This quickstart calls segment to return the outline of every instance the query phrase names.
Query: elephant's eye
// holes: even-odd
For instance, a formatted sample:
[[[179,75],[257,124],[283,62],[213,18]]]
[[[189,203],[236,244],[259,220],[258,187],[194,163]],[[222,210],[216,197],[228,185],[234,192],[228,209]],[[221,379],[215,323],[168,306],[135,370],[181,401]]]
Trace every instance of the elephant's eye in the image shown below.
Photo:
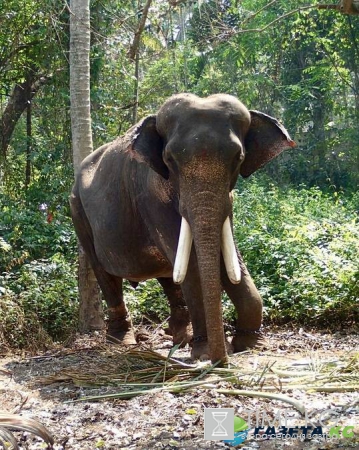
[[[169,149],[165,149],[164,154],[164,162],[167,164],[171,165],[175,162],[173,157]]]
[[[241,150],[236,153],[233,159],[233,166],[237,167],[239,163],[240,164],[243,161],[244,157],[243,151]]]

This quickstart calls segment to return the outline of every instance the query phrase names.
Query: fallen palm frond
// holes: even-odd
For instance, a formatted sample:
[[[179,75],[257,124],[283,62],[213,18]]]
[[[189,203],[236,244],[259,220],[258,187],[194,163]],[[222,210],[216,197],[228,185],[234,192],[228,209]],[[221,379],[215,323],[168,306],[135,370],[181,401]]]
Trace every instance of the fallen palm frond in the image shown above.
[[[320,363],[310,360],[305,364],[301,364],[302,368],[307,370],[297,371],[295,364],[285,370],[273,368],[273,372],[280,377],[286,390],[292,390],[297,389],[309,391],[324,392],[346,392],[359,390],[359,352],[353,356],[340,360],[321,361]]]
[[[205,377],[211,377],[215,377],[219,380],[238,383],[238,376],[241,375],[241,385],[251,386],[254,384],[258,385],[265,374],[270,369],[269,365],[262,368],[260,372],[251,370],[244,371],[234,367],[230,368],[219,368],[216,364],[208,366],[187,364],[175,359],[170,356],[166,357],[152,350],[131,350],[124,352],[115,349],[105,352],[108,359],[101,364],[96,358],[92,358],[93,368],[90,364],[90,359],[85,359],[84,364],[80,362],[76,367],[64,369],[52,375],[37,379],[37,383],[45,385],[60,382],[70,382],[83,387],[118,386],[126,385],[126,387],[135,385],[150,386],[177,383],[179,386],[181,382],[196,382]]]
[[[173,358],[174,349],[167,357],[151,350],[131,350],[124,353],[112,347],[90,357],[84,355],[84,360],[74,367],[66,368],[55,374],[38,380],[41,384],[49,384],[57,382],[70,382],[83,387],[113,386],[115,392],[102,395],[85,396],[71,401],[77,401],[111,399],[126,399],[145,394],[154,394],[164,391],[174,393],[184,392],[194,389],[212,389],[222,394],[266,398],[287,402],[300,411],[304,412],[304,405],[292,398],[277,392],[282,391],[303,390],[308,391],[351,391],[359,388],[359,354],[342,360],[316,361],[309,360],[305,363],[300,363],[302,369],[298,371],[298,363],[292,363],[286,366],[274,367],[275,362],[268,362],[263,366],[245,369],[234,366],[219,368],[216,364],[208,366],[187,364]]]
[[[190,382],[179,384],[180,383],[169,384],[156,388],[152,388],[134,391],[126,391],[113,394],[107,394],[98,396],[84,397],[73,401],[73,402],[84,401],[97,401],[101,399],[128,399],[139,395],[150,394],[154,394],[165,391],[167,392],[176,393],[184,392],[195,388],[215,390],[216,392],[227,395],[246,396],[251,397],[268,398],[268,399],[281,401],[290,404],[303,414],[306,411],[304,405],[300,402],[293,399],[286,395],[267,393],[259,391],[238,390],[232,389],[218,389],[215,384],[211,384],[207,382]],[[131,388],[132,384],[128,387]]]
[[[7,428],[1,427],[0,428],[0,448],[17,450],[18,448],[17,442],[14,436]]]
[[[33,419],[25,418],[21,416],[13,414],[0,412],[0,445],[4,448],[10,450],[17,450],[18,446],[15,438],[9,430],[24,431],[29,432],[34,434],[38,436],[44,440],[48,445],[51,449],[54,443],[54,439],[48,430],[39,422]]]

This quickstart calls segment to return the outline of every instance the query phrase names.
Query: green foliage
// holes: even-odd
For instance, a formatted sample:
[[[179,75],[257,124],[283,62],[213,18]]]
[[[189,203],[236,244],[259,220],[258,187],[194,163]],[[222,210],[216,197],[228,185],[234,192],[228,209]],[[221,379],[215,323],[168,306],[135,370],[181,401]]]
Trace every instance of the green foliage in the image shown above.
[[[55,254],[50,259],[34,260],[27,264],[23,264],[18,271],[4,272],[0,277],[0,300],[1,304],[0,313],[3,325],[3,333],[12,347],[28,347],[27,337],[30,329],[37,330],[37,334],[45,336],[44,343],[49,343],[49,338],[56,339],[63,339],[76,329],[78,310],[78,298],[76,272],[74,263],[67,262],[62,254]]]
[[[55,254],[50,259],[38,260],[34,260],[28,264],[24,264],[15,276],[7,277],[5,285],[15,293],[17,293],[24,309],[35,313],[45,330],[55,339],[61,338],[67,335],[68,331],[73,329],[77,321],[77,288],[76,269],[74,265],[66,261],[63,255],[59,254]]]
[[[137,323],[144,321],[142,320],[153,322],[164,322],[169,316],[169,307],[167,298],[163,292],[162,288],[156,279],[141,282],[135,289],[131,287],[126,283],[125,288],[125,298],[133,319]]]
[[[32,71],[43,76],[61,68],[64,60],[63,50],[65,50],[67,37],[64,28],[67,17],[67,9],[52,0],[44,0],[40,1],[30,0],[24,3],[13,0],[0,3],[0,50],[0,110],[2,105],[3,98],[9,94],[9,89],[14,83],[23,81],[27,74]]]
[[[2,236],[0,243],[2,250],[0,257],[0,270],[4,271],[11,268],[36,259],[46,258],[59,252],[68,258],[75,256],[76,240],[74,234],[70,217],[68,216],[67,205],[39,203],[32,202],[26,203],[22,201],[17,202],[5,194],[0,195],[2,202],[0,212],[0,232]]]
[[[11,293],[5,292],[2,286],[0,289],[0,341],[2,350],[18,348],[24,348],[34,350],[45,348],[51,343],[51,338],[44,330],[36,314],[29,310],[25,309],[19,300]]]
[[[50,339],[63,339],[75,328],[77,321],[78,298],[75,260],[76,250],[76,240],[71,221],[67,213],[67,206],[41,204],[34,202],[17,200],[15,196],[9,196],[2,192],[1,198],[0,223],[0,308],[2,326],[0,336],[13,347],[36,346],[36,335],[44,343],[48,343]],[[34,339],[26,338],[30,332]],[[30,199],[34,193],[28,192]],[[17,320],[18,326],[12,326]]]
[[[265,301],[265,318],[278,323],[290,321],[303,324],[322,325],[334,325],[354,320],[358,310],[359,282],[357,263],[359,256],[359,227],[355,210],[358,206],[358,194],[346,199],[340,194],[325,194],[317,188],[281,189],[266,179],[259,181],[254,178],[249,182],[240,182],[235,198],[234,211],[235,237],[250,271]],[[2,273],[0,277],[0,312],[1,318],[0,337],[8,346],[19,347],[36,345],[36,337],[46,344],[51,339],[64,339],[77,325],[77,289],[74,234],[68,217],[59,218],[48,224],[44,212],[12,209],[12,223],[9,219],[9,212],[5,206],[0,222],[6,236],[0,239]],[[163,322],[169,315],[168,303],[157,280],[150,280],[134,289],[126,284],[125,297],[135,323],[144,321]],[[225,320],[230,323],[233,319],[234,309],[228,297],[224,295],[223,302]],[[34,339],[30,342],[27,337],[30,332]],[[13,226],[17,220],[22,226]]]
[[[293,321],[301,323],[321,324],[338,323],[354,320],[358,310],[359,288],[358,279],[359,275],[357,262],[359,258],[359,222],[354,209],[338,194],[326,195],[317,188],[295,190],[291,187],[284,191],[274,184],[266,185],[253,181],[241,187],[235,198],[234,228],[237,241],[252,275],[264,298],[266,318],[277,321]]]

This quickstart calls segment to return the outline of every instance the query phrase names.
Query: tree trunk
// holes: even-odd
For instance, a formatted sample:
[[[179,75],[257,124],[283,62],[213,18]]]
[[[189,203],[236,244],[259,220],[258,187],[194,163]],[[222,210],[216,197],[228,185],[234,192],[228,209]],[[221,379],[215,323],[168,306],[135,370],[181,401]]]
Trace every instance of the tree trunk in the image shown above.
[[[139,56],[140,50],[141,36],[143,32],[152,0],[147,0],[143,8],[141,16],[139,20],[138,26],[134,36],[134,38],[129,50],[128,55],[131,60],[135,62],[135,71],[134,75],[135,79],[134,88],[134,106],[133,108],[132,121],[134,125],[137,121],[139,96],[139,64],[140,60]],[[138,8],[140,11],[140,2],[138,2]]]
[[[71,126],[74,170],[76,175],[83,159],[93,151],[90,106],[90,19],[89,0],[71,0],[70,27],[70,88],[71,110]],[[84,332],[104,328],[103,312],[99,290],[95,277],[84,252],[80,247],[79,252],[79,292],[80,302],[79,325],[80,331]]]
[[[32,116],[31,93],[30,86],[27,94],[28,98],[26,112],[26,127],[27,133],[26,158],[25,181],[25,189],[27,189],[30,183],[31,177],[31,164],[32,142]]]
[[[325,168],[326,168],[326,159],[327,147],[325,127],[325,101],[323,97],[318,93],[317,101],[313,109],[313,123],[315,124],[313,127],[313,134],[315,145],[312,153],[314,158],[311,170],[312,170],[312,179],[316,180],[320,183],[326,183],[327,175]]]
[[[138,113],[139,93],[139,49],[138,47],[137,52],[135,58],[135,75],[134,73],[135,78],[134,83],[134,99],[133,116],[132,123],[136,125],[138,118]]]
[[[30,69],[26,76],[26,78],[24,82],[16,84],[11,94],[6,106],[0,119],[0,156],[5,159],[6,155],[6,152],[16,125],[22,114],[27,107],[29,101],[31,101],[37,92],[48,79],[47,77],[41,77],[34,70]]]

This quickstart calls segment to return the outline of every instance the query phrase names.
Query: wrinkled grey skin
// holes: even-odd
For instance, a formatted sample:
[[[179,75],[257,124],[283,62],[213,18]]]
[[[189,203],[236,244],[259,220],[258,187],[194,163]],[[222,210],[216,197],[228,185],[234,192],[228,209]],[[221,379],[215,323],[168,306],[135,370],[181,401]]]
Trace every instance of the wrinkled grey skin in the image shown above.
[[[192,358],[208,357],[213,361],[227,361],[227,347],[223,327],[220,291],[225,290],[233,302],[237,312],[236,334],[232,341],[233,351],[240,351],[257,343],[262,319],[262,300],[242,260],[242,281],[238,284],[231,284],[225,271],[220,248],[220,236],[225,219],[231,215],[232,207],[229,193],[234,188],[238,175],[248,176],[276,156],[285,148],[294,145],[285,129],[275,119],[255,111],[250,111],[234,97],[222,93],[203,99],[191,94],[179,94],[168,99],[156,115],[147,117],[129,130],[125,135],[101,147],[85,159],[77,176],[71,197],[72,218],[80,241],[89,258],[109,308],[108,336],[130,344],[135,342],[132,326],[122,295],[122,280],[127,279],[133,282],[154,278],[159,280],[170,301],[171,313],[170,325],[175,342],[191,339],[190,319],[193,327]],[[190,225],[194,240],[187,275],[180,287],[173,284],[172,275],[182,215]]]

